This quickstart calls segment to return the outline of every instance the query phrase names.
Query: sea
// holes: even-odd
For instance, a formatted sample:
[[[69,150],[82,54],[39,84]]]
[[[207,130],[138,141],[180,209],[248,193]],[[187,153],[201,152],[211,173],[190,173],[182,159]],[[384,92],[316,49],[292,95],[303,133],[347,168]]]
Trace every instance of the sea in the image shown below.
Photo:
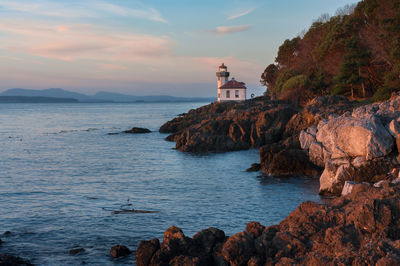
[[[174,150],[175,143],[166,141],[167,134],[158,133],[159,126],[180,114],[209,103],[48,103],[0,104],[0,238],[3,242],[0,246],[0,254],[12,254],[28,259],[36,265],[135,265],[134,253],[141,240],[162,239],[164,231],[174,224],[182,229],[184,234],[191,237],[200,230],[215,227],[225,231],[227,236],[244,230],[249,221],[258,221],[264,225],[277,224],[294,210],[303,201],[320,201],[318,194],[318,180],[306,178],[278,178],[245,171],[252,163],[259,162],[258,149],[237,152],[193,154]],[[134,252],[129,256],[121,259],[113,259],[110,255],[110,248],[115,244],[125,245]],[[146,134],[115,134],[133,127],[145,127],[153,132]],[[146,210],[153,213],[120,212],[120,210]],[[73,255],[68,251],[83,247],[83,252]]]

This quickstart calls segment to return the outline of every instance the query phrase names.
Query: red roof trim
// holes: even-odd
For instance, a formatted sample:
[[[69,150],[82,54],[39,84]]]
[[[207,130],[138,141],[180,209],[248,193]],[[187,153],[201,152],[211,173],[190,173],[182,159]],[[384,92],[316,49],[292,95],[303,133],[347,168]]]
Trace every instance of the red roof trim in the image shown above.
[[[236,80],[232,80],[228,82],[227,83],[220,87],[220,89],[234,89],[232,88],[239,89],[246,89],[246,85],[245,87],[244,83],[235,81]]]

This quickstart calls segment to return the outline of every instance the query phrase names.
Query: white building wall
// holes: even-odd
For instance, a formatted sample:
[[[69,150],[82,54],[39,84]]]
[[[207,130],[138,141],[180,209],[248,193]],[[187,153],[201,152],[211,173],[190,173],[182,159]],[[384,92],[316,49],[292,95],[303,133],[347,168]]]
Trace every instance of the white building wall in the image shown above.
[[[218,84],[217,82],[218,88],[219,88],[227,83],[228,79],[228,77],[220,77],[218,80]]]
[[[241,88],[239,89],[218,89],[218,95],[221,97],[218,97],[218,101],[242,101],[246,100],[246,89]],[[237,99],[235,96],[235,91],[238,90],[239,92],[239,96]],[[229,91],[230,96],[231,97],[227,98],[226,92]]]

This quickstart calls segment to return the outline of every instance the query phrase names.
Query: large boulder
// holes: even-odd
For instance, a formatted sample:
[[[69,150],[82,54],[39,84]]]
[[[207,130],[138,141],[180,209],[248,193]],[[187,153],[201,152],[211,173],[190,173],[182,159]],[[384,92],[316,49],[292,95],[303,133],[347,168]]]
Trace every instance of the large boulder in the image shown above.
[[[228,239],[223,246],[222,250],[222,254],[226,261],[228,261],[232,265],[242,265],[248,261],[252,256],[255,252],[254,241],[254,237],[245,231],[236,234],[228,238]]]
[[[398,122],[400,118],[400,96],[395,96],[386,102],[371,104],[357,108],[350,112],[345,113],[341,116],[332,116],[319,122],[317,128],[311,127],[301,132],[299,138],[301,148],[308,152],[308,156],[311,162],[325,168],[320,178],[320,193],[340,195],[342,191],[345,181],[365,182],[375,182],[387,178],[386,173],[397,166],[399,163],[395,153],[394,142],[396,142],[399,151],[400,145],[400,123]]]
[[[216,228],[211,227],[209,228],[196,233],[193,237],[193,239],[199,247],[205,251],[206,253],[211,254],[215,245],[216,244],[225,240],[225,232]]]
[[[198,232],[192,238],[186,237],[181,229],[175,226],[173,226],[165,231],[162,243],[160,244],[158,239],[153,239],[150,241],[142,241],[138,247],[135,257],[137,266],[152,265],[208,265],[212,264],[213,256],[216,256],[216,250],[220,251],[222,243],[226,241],[225,233],[221,230],[212,227]]]
[[[316,136],[316,140],[321,143],[325,149],[329,152],[332,159],[351,157],[364,157],[368,160],[388,155],[392,151],[393,143],[393,138],[376,116],[370,116],[361,119],[352,117],[338,117],[319,124]]]
[[[135,254],[136,261],[136,265],[139,266],[145,266],[149,264],[152,258],[156,251],[160,249],[160,244],[158,239],[156,238],[153,239],[149,241],[141,241],[139,245]]]

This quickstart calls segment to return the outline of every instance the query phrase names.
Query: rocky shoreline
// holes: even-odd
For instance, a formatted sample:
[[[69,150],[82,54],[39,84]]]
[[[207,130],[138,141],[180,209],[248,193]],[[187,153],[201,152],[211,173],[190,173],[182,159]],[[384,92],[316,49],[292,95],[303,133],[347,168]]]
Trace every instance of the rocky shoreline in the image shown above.
[[[359,106],[342,96],[324,96],[315,98],[302,108],[283,101],[271,101],[261,97],[242,103],[213,103],[185,113],[161,126],[160,133],[171,133],[165,140],[176,141],[176,149],[187,152],[221,152],[259,148],[261,161],[252,165],[247,171],[260,171],[266,176],[307,176],[320,178],[320,194],[338,196],[323,204],[304,202],[279,224],[266,227],[257,222],[250,222],[242,232],[227,237],[221,229],[210,228],[200,231],[191,238],[186,236],[178,227],[172,226],[164,234],[162,242],[157,239],[141,242],[136,251],[135,256],[137,265],[320,265],[398,265],[400,258],[400,166],[399,162],[400,140],[400,94],[393,94],[388,101]],[[0,265],[32,265],[20,258],[7,255],[0,255]],[[130,250],[124,246],[111,247],[110,254],[116,258],[129,254]],[[132,133],[147,133],[135,129]]]
[[[260,162],[250,167],[249,171],[260,169],[264,175],[285,176],[303,176],[320,177],[320,194],[329,195],[340,195],[345,181],[366,182],[377,182],[381,180],[391,180],[398,177],[393,175],[399,165],[398,148],[395,144],[400,142],[400,96],[394,93],[391,98],[384,102],[365,105],[358,107],[356,102],[351,102],[343,96],[323,96],[315,98],[302,108],[296,107],[285,101],[268,101],[263,96],[244,103],[213,103],[188,112],[164,124],[159,131],[163,133],[172,133],[165,140],[176,141],[176,149],[188,152],[219,152],[259,148]]]
[[[162,243],[157,239],[141,242],[136,252],[136,262],[137,266],[152,265],[323,265],[398,265],[400,258],[400,185],[384,181],[377,187],[366,183],[356,185],[348,195],[333,199],[329,204],[319,204],[312,202],[304,202],[285,219],[277,225],[266,227],[257,222],[250,222],[246,227],[245,231],[227,237],[223,231],[215,228],[209,228],[198,232],[192,238],[186,237],[180,228],[173,226],[165,231]]]
[[[341,196],[326,204],[304,202],[278,225],[266,227],[256,222],[249,223],[244,231],[227,238],[222,230],[211,228],[200,231],[191,238],[185,236],[179,228],[173,226],[166,231],[162,243],[157,239],[141,242],[136,253],[136,265],[324,265],[398,265],[400,258],[400,172],[399,164],[400,137],[400,94],[394,94],[388,101],[360,106],[341,96],[317,97],[301,109],[282,101],[266,101],[263,97],[244,103],[214,103],[189,112],[164,124],[159,131],[163,133],[173,133],[165,139],[176,142],[176,149],[190,152],[225,151],[260,148],[260,164],[253,164],[249,171],[261,170],[265,175],[290,176],[320,176],[320,194]]]

